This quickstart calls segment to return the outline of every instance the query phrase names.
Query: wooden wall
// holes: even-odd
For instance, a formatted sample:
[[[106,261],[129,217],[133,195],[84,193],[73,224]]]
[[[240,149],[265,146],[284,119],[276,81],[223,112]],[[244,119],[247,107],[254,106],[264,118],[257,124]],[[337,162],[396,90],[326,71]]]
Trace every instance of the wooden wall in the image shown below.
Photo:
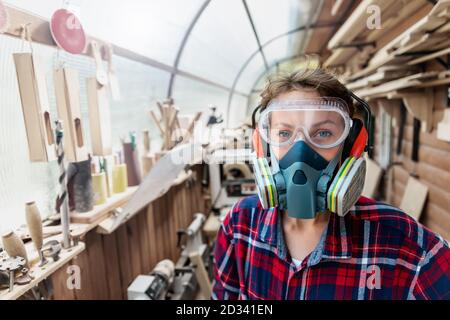
[[[396,206],[400,205],[408,179],[410,175],[417,175],[419,181],[429,188],[428,198],[420,220],[423,224],[450,241],[450,143],[437,139],[436,132],[437,123],[443,118],[443,111],[447,106],[448,86],[434,87],[434,101],[429,102],[434,104],[433,121],[433,128],[431,132],[420,132],[419,139],[419,161],[415,162],[411,160],[413,145],[413,116],[407,111],[406,116],[406,123],[402,143],[401,153],[397,156],[397,141],[399,133],[399,126],[392,126],[391,163],[400,163],[391,167],[393,176],[391,194],[387,194],[389,189],[387,175],[385,175],[380,188],[381,197]],[[380,111],[375,103],[370,104],[376,116],[375,150],[374,158],[378,163],[380,154],[379,145],[381,130]],[[430,65],[428,69],[434,69],[434,65]]]
[[[205,208],[201,185],[200,166],[196,166],[195,171],[196,180],[188,181],[173,187],[164,196],[158,199],[110,235],[103,235],[96,233],[95,229],[85,236],[86,250],[81,254],[55,273],[52,277],[54,289],[54,299],[127,299],[126,292],[128,286],[138,274],[148,274],[161,259],[170,259],[176,263],[180,255],[180,250],[176,246],[177,238],[176,231],[187,227],[191,222],[194,214],[198,212],[205,213]],[[69,276],[66,269],[70,265],[79,265],[81,273],[81,290],[68,290],[66,283]]]

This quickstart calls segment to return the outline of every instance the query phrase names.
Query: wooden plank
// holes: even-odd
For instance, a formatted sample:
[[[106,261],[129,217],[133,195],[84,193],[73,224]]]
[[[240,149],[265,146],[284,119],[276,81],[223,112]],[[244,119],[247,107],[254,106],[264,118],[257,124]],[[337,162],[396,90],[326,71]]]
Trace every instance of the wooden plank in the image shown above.
[[[450,154],[446,151],[441,150],[430,147],[426,145],[421,145],[419,149],[419,158],[421,163],[426,164],[437,169],[442,170],[446,172],[450,172],[450,161],[448,161]],[[411,159],[413,146],[412,142],[404,140],[403,143],[403,153],[406,158]]]
[[[127,299],[123,294],[122,285],[122,281],[120,273],[120,266],[118,254],[118,247],[116,234],[112,234],[110,235],[102,235],[102,244],[104,253],[106,273],[108,289],[109,294],[109,298],[114,300],[123,299]]]
[[[423,179],[422,178],[421,183],[428,187],[429,192],[428,193],[428,204],[432,204],[444,209],[450,207],[450,185],[448,189],[449,190],[445,190],[435,186],[433,183]]]
[[[400,209],[412,216],[414,219],[419,220],[421,214],[424,207],[428,192],[428,188],[416,179],[412,177],[409,178],[400,206]]]
[[[182,229],[182,216],[184,211],[181,196],[182,198],[182,188],[184,188],[180,185],[177,185],[174,190],[174,205],[177,209],[175,213],[175,232],[181,229]],[[176,247],[176,261],[178,260],[181,252],[181,248]]]
[[[344,0],[336,0],[333,5],[331,11],[331,15],[334,16],[336,15],[341,8],[343,4],[346,1]]]
[[[151,256],[150,243],[148,234],[148,230],[147,217],[148,211],[149,210],[145,209],[137,215],[137,221],[139,238],[141,253],[140,251],[141,259],[141,273],[146,274],[151,271]]]
[[[413,65],[421,63],[446,55],[450,53],[450,48],[445,48],[434,53],[422,56],[416,59],[414,59],[408,62],[407,64],[409,65]]]
[[[94,299],[104,300],[109,298],[109,293],[107,279],[107,273],[105,263],[106,263],[103,248],[101,235],[95,232],[91,232],[86,235],[86,240],[88,257],[90,264],[90,269],[93,294]]]
[[[147,208],[147,212],[145,216],[146,218],[146,223],[148,231],[148,233],[150,256],[149,270],[152,270],[158,261],[158,250],[160,247],[160,241],[157,237],[156,233],[155,224],[154,204],[149,204]]]
[[[141,254],[140,244],[139,231],[137,223],[137,215],[131,219],[127,222],[128,232],[128,238],[129,250],[131,258],[131,271],[132,279],[134,279],[137,275],[141,274],[142,267],[140,252]]]
[[[366,88],[358,90],[354,93],[362,97],[373,97],[386,96],[388,93],[404,89],[413,87],[422,83],[422,81],[427,81],[435,79],[438,77],[439,73],[435,71],[428,72],[424,72],[415,74],[398,79],[391,81],[386,82],[374,87],[370,88]]]
[[[131,256],[128,242],[128,238],[127,225],[121,225],[115,233],[118,247],[118,255],[120,270],[121,281],[122,287],[122,294],[125,298],[127,295],[127,288],[131,283],[133,279],[132,275],[131,260]]]
[[[420,133],[420,140],[421,146],[427,146],[443,151],[447,152],[450,151],[450,144],[447,142],[442,141],[436,138],[436,130],[433,130],[431,133],[423,132]],[[404,140],[412,143],[413,129],[412,125],[406,125],[404,129]],[[394,138],[398,138],[398,134],[397,130],[394,130]],[[419,151],[420,153],[420,148]]]
[[[444,111],[443,120],[438,123],[437,128],[437,138],[444,141],[450,142],[450,109],[448,109]]]
[[[188,192],[189,192],[188,188],[185,183],[184,185],[183,183],[182,198],[183,207],[182,222],[182,229],[186,229],[188,227],[189,223],[190,206],[188,196]]]
[[[172,188],[171,188],[164,198],[165,198],[167,217],[168,233],[169,231],[168,236],[170,248],[169,253],[169,258],[173,261],[177,261],[175,260],[176,252],[176,229],[174,228],[176,211],[177,209],[174,205],[173,193],[174,189]]]
[[[155,240],[157,248],[156,255],[157,259],[157,263],[158,262],[163,259],[164,259],[165,245],[166,241],[162,241],[162,239],[166,239],[165,238],[163,227],[162,215],[161,214],[162,208],[161,203],[159,199],[158,199],[152,203],[153,210],[154,224],[154,231],[156,235],[156,239]]]
[[[161,225],[163,232],[164,236],[162,237],[165,239],[164,244],[164,254],[163,259],[169,259],[171,258],[170,254],[171,248],[171,238],[169,226],[170,222],[170,220],[167,203],[166,200],[167,197],[163,197],[159,199],[160,204],[161,204],[159,213],[161,221]]]
[[[51,281],[53,286],[53,298],[56,300],[73,300],[77,297],[75,295],[74,288],[69,290],[68,283],[68,279],[70,275],[67,273],[68,269],[71,265],[71,262],[68,262],[54,273],[51,277]]]
[[[95,299],[91,273],[91,262],[88,255],[88,251],[84,251],[84,252],[77,256],[73,261],[73,265],[78,266],[81,274],[80,285],[80,289],[75,290],[75,294],[76,300],[91,300]]]
[[[195,266],[195,272],[201,291],[202,295],[204,299],[209,299],[211,295],[212,289],[212,288],[207,271],[206,272],[205,266],[201,257],[199,253],[197,252],[192,252],[189,257],[192,262]]]
[[[423,223],[430,229],[434,232],[439,234],[445,239],[448,241],[450,241],[450,233],[439,225],[439,224],[434,222],[432,219],[428,218],[426,219],[424,219]]]

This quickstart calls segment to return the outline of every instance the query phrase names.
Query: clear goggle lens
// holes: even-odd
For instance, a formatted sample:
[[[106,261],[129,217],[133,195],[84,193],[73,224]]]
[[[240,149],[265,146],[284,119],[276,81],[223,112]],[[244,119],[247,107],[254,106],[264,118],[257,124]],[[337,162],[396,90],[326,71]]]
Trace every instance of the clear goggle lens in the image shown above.
[[[280,147],[291,145],[299,140],[304,140],[308,143],[319,148],[332,148],[342,143],[348,135],[352,122],[344,108],[343,102],[339,101],[339,104],[327,101],[319,104],[313,104],[303,101],[295,103],[294,102],[271,104],[261,115],[259,122],[259,130],[262,138],[271,145]]]

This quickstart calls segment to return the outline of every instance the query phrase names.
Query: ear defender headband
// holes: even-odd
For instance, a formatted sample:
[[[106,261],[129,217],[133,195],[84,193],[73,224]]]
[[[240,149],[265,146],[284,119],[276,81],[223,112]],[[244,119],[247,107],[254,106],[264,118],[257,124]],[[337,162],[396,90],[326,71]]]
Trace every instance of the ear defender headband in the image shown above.
[[[328,210],[337,214],[340,216],[344,216],[358,200],[362,192],[365,179],[366,165],[364,157],[362,157],[364,151],[368,151],[373,148],[368,131],[372,130],[371,123],[371,113],[370,108],[367,103],[352,92],[348,90],[348,94],[359,103],[364,114],[364,122],[357,118],[352,118],[353,124],[347,137],[344,142],[342,153],[342,164],[327,189],[326,206]],[[260,136],[256,123],[256,114],[261,108],[261,104],[252,112],[253,143],[256,159],[253,160],[254,165],[256,182],[260,199],[264,208],[274,207],[278,204],[277,195],[277,190],[269,167],[270,149],[268,145]]]

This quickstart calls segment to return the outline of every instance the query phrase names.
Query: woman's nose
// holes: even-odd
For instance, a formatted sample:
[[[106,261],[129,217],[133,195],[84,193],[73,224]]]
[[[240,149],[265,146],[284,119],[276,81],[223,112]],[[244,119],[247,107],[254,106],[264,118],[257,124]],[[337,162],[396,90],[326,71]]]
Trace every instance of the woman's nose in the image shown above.
[[[301,141],[305,141],[305,135],[302,130],[298,130],[295,135],[294,137],[294,141],[293,142]]]

